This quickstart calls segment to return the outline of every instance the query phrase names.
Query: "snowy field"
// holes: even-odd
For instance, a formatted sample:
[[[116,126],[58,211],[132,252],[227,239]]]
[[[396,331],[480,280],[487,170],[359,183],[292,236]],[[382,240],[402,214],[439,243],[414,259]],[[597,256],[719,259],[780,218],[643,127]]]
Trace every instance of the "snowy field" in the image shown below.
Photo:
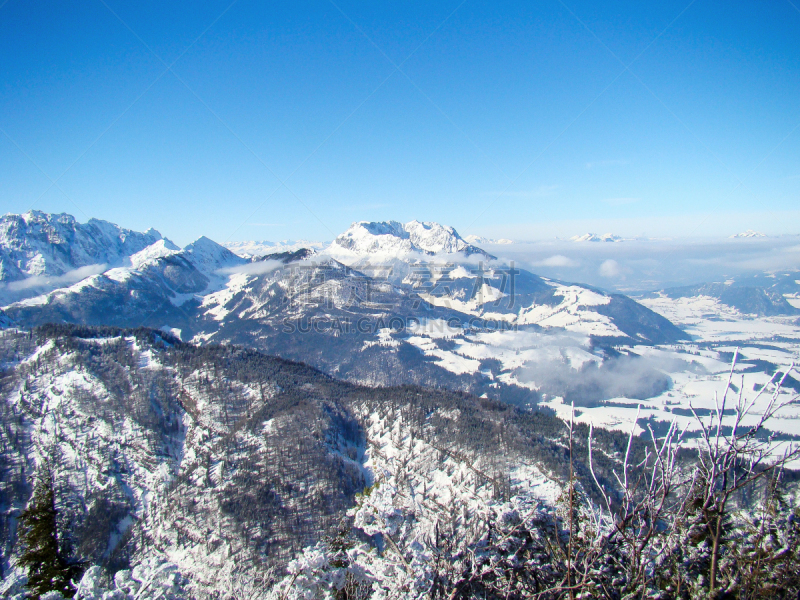
[[[616,348],[622,355],[635,355],[642,358],[641,363],[668,376],[671,383],[659,394],[649,398],[613,397],[576,408],[576,421],[611,429],[629,431],[638,414],[637,431],[642,432],[649,422],[657,430],[657,422],[668,424],[674,420],[681,429],[686,428],[687,443],[697,443],[698,422],[691,410],[707,420],[715,413],[715,393],[720,402],[730,373],[732,355],[738,350],[738,358],[732,379],[733,387],[727,398],[723,426],[733,425],[733,410],[741,389],[745,400],[753,399],[761,388],[769,383],[776,368],[780,376],[794,364],[800,364],[800,321],[795,317],[756,317],[742,314],[712,299],[703,297],[674,299],[662,297],[640,301],[688,332],[692,337],[691,341],[665,346],[620,346]],[[547,388],[542,376],[560,370],[578,375],[590,364],[601,365],[603,356],[591,348],[589,337],[578,328],[570,330],[464,332],[438,320],[423,323],[408,341],[444,368],[456,374],[479,373],[497,382],[517,385],[544,392]],[[789,402],[767,423],[767,429],[776,434],[776,441],[784,445],[800,438],[800,399],[793,381],[788,380],[778,397],[778,402]],[[742,426],[754,425],[771,399],[774,387],[770,386],[759,397]],[[544,394],[541,404],[555,410],[560,417],[569,418],[571,406],[562,396]],[[499,361],[501,368],[487,369],[487,359]],[[800,373],[796,370],[789,374],[800,381]]]

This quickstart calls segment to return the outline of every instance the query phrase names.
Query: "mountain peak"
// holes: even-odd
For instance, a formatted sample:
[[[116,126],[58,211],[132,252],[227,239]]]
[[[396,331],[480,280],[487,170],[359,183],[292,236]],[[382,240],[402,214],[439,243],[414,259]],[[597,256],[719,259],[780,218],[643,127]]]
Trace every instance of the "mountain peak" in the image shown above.
[[[756,238],[767,237],[766,234],[750,229],[746,230],[746,231],[736,234],[730,236],[730,238]]]
[[[180,251],[179,247],[166,238],[162,238],[131,256],[130,259],[131,264],[134,268],[139,269],[155,260],[174,254]]]
[[[379,257],[401,257],[416,253],[426,255],[463,253],[467,255],[475,253],[487,254],[482,250],[471,245],[459,235],[453,227],[433,222],[423,222],[414,220],[404,224],[397,221],[372,222],[364,221],[354,222],[349,229],[335,239],[329,249],[332,253],[350,256]]]
[[[243,264],[247,261],[224,247],[205,236],[201,237],[184,247],[183,252],[188,260],[197,268],[205,272],[228,266]]]

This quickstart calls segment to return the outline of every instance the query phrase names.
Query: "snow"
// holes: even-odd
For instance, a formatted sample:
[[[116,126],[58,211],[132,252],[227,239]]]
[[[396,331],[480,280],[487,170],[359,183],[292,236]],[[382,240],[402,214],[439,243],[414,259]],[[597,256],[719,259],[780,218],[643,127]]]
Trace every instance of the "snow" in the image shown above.
[[[771,376],[761,372],[745,372],[758,359],[777,365],[781,372],[791,365],[800,363],[800,325],[794,317],[754,317],[741,314],[709,297],[671,299],[663,296],[642,300],[643,304],[682,326],[693,336],[693,341],[661,346],[620,346],[646,359],[669,376],[672,382],[671,387],[655,397],[641,400],[628,398],[612,398],[590,407],[578,407],[577,422],[618,430],[627,431],[636,416],[637,408],[641,404],[642,417],[669,423],[674,420],[680,428],[688,427],[689,433],[698,430],[698,423],[689,410],[689,406],[702,410],[715,410],[714,394],[722,394],[730,369],[729,355],[738,349],[739,357],[733,382],[748,398],[755,395],[754,389],[767,383]],[[767,425],[768,430],[800,437],[800,403],[795,402],[783,408]],[[568,419],[572,409],[560,397],[545,399],[542,404],[551,408],[563,419]],[[764,395],[756,403],[749,421],[743,424],[753,424],[764,409],[769,395]],[[786,389],[778,396],[781,401],[792,399],[796,392]],[[733,415],[725,415],[722,425],[731,425]],[[796,369],[791,375],[800,380],[800,374]],[[697,439],[690,437],[688,443],[697,443]]]
[[[468,373],[477,373],[481,365],[479,361],[454,354],[437,348],[432,350],[427,350],[424,352],[426,356],[431,356],[437,358],[437,364],[447,370],[458,375]]]
[[[491,465],[483,465],[480,457],[461,456],[427,441],[424,435],[411,437],[401,418],[372,413],[363,415],[368,421],[366,458],[365,465],[372,474],[373,484],[356,498],[356,505],[351,511],[355,528],[376,540],[377,549],[358,542],[343,555],[333,556],[324,543],[308,547],[289,567],[289,573],[273,591],[281,598],[335,598],[347,579],[371,590],[372,598],[386,599],[403,598],[428,598],[433,584],[433,558],[442,555],[438,540],[441,527],[448,527],[448,535],[476,544],[490,522],[503,521],[510,515],[531,515],[546,503],[552,503],[562,492],[559,486],[542,474],[536,466],[527,464],[513,465],[510,469],[511,497],[505,502],[495,499],[492,489]],[[458,418],[458,411],[436,411],[444,418]]]
[[[214,320],[221,321],[231,312],[225,306],[238,294],[245,290],[251,277],[246,274],[236,274],[229,277],[225,286],[219,291],[208,294],[203,297],[201,305],[205,309],[205,314],[211,316]]]
[[[800,308],[800,294],[785,294],[784,297],[788,303],[792,306],[796,308]]]
[[[490,304],[498,301],[508,296],[485,282],[476,291],[475,296],[471,299],[466,301],[450,296],[438,296],[425,293],[420,294],[421,298],[432,305],[446,308],[458,311],[466,314],[481,315],[485,304]],[[504,314],[504,320],[508,318]]]
[[[104,221],[91,219],[85,224],[80,224],[69,214],[50,214],[37,211],[30,211],[22,215],[7,214],[0,219],[0,252],[5,264],[15,266],[2,274],[2,282],[16,282],[28,279],[23,288],[17,291],[17,295],[39,295],[42,289],[52,289],[64,284],[63,277],[92,265],[105,264],[119,267],[127,258],[164,239],[157,231],[151,229],[144,233],[140,233],[125,229]]]
[[[180,251],[179,247],[166,239],[162,239],[134,254],[130,258],[130,263],[133,268],[138,270],[145,266],[150,264],[157,259],[172,255]]]
[[[265,241],[254,241],[226,242],[221,245],[243,258],[249,259],[277,253],[292,252],[305,248],[312,250],[319,251],[330,244],[324,242],[305,240],[284,240],[277,242]]]
[[[517,320],[517,324],[536,324],[543,327],[562,328],[568,331],[598,336],[624,336],[623,332],[616,326],[610,318],[587,308],[593,306],[608,305],[611,301],[610,296],[579,286],[558,284],[554,282],[548,282],[556,288],[556,294],[563,297],[562,302],[555,306],[545,305],[534,305],[520,310]]]
[[[413,330],[415,334],[422,335],[435,339],[446,339],[454,337],[463,333],[461,326],[453,326],[445,320],[441,319],[423,319],[415,326]]]
[[[175,336],[178,340],[182,340],[182,329],[172,327],[166,324],[159,329],[162,331],[169,334]]]
[[[113,582],[109,587],[106,583],[106,576],[100,566],[90,566],[81,579],[74,598],[78,600],[182,600],[190,596],[190,583],[179,571],[178,566],[158,557],[149,557],[130,569],[122,570],[114,574]]]
[[[116,268],[110,269],[104,273],[104,276],[113,281],[120,283],[124,283],[131,279],[135,274],[133,270],[129,268],[123,267]]]
[[[200,271],[205,274],[211,274],[222,268],[246,264],[246,260],[236,255],[227,249],[206,237],[203,236],[185,247],[181,253],[184,256]]]
[[[377,340],[367,340],[364,342],[362,350],[373,346],[390,347],[397,347],[401,344],[400,340],[396,339],[392,336],[392,328],[381,328],[376,333]]]
[[[349,229],[337,237],[325,251],[333,257],[346,260],[364,256],[384,258],[409,256],[417,253],[425,255],[461,253],[470,246],[452,227],[430,222],[420,222],[415,220],[404,224],[395,221],[381,222],[368,222],[364,221],[353,223]]]
[[[753,229],[749,229],[745,231],[737,234],[735,234],[730,236],[730,238],[756,238],[767,237],[766,234],[752,230]]]
[[[735,309],[721,303],[715,297],[699,296],[673,299],[663,296],[641,299],[640,303],[667,318],[701,340],[719,342],[727,341],[765,340],[778,336],[796,339],[800,338],[800,327],[796,323],[796,317],[756,317],[742,314]]]
[[[603,234],[587,233],[586,234],[573,236],[570,240],[576,242],[619,242],[624,240],[621,237],[610,233]]]
[[[501,238],[499,239],[492,239],[477,235],[469,235],[464,237],[464,240],[473,245],[507,245],[515,243],[513,240]]]

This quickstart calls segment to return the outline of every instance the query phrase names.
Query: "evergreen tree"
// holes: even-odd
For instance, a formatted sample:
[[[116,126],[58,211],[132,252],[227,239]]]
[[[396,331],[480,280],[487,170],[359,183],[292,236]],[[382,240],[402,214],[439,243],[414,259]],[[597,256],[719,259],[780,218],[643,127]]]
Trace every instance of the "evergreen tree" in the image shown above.
[[[67,598],[71,598],[76,593],[71,581],[80,577],[82,569],[80,565],[68,563],[59,545],[55,499],[52,471],[49,465],[45,465],[42,470],[29,505],[20,515],[20,540],[23,550],[17,564],[28,571],[28,581],[27,586],[35,600],[48,591],[57,591]]]

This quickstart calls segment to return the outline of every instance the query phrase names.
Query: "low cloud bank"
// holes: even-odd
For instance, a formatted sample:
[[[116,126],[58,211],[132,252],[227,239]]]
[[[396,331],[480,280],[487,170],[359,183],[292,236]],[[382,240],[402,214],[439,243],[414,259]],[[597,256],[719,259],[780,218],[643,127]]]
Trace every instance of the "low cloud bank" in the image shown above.
[[[18,292],[35,289],[54,289],[71,285],[88,277],[104,272],[107,268],[107,264],[92,264],[70,271],[58,276],[51,276],[45,275],[31,276],[22,280],[12,281],[4,284],[0,284],[0,290],[11,292]]]
[[[216,271],[218,275],[228,276],[237,274],[260,275],[268,273],[285,266],[283,262],[278,260],[264,260],[223,268]]]
[[[601,362],[589,361],[576,368],[572,366],[565,360],[556,360],[533,363],[521,368],[517,374],[520,380],[527,383],[535,383],[541,392],[554,396],[562,396],[566,403],[574,402],[576,406],[589,407],[599,405],[602,401],[615,398],[644,399],[655,397],[670,389],[672,382],[670,377],[665,372],[672,372],[690,369],[695,370],[701,367],[678,360],[658,361],[633,355],[620,355]]]
[[[580,263],[575,260],[559,254],[557,254],[533,263],[538,266],[549,267],[577,267]]]
[[[630,293],[650,291],[671,287],[721,281],[733,277],[758,273],[800,270],[800,235],[749,239],[685,240],[648,240],[634,239],[616,243],[558,240],[542,242],[518,242],[501,248],[491,246],[488,250],[499,252],[501,261],[515,261],[517,266],[528,269],[542,276],[570,282],[578,282]]]

